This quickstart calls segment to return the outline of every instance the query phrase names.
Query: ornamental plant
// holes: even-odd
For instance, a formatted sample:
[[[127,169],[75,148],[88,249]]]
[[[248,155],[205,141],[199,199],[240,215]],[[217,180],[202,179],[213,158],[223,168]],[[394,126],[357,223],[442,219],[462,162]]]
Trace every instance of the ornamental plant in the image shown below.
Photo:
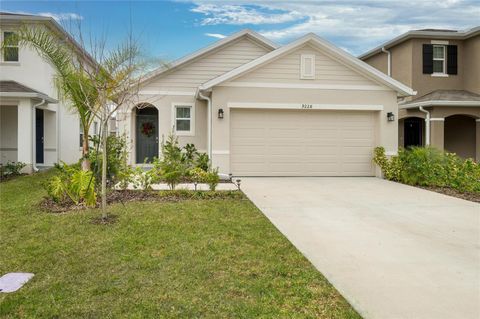
[[[374,151],[374,161],[381,169],[386,179],[411,185],[444,187],[448,187],[463,192],[480,192],[480,165],[471,159],[463,159],[453,153],[446,152],[430,147],[414,147],[407,149],[401,149],[398,155],[387,159],[384,147],[377,147]]]

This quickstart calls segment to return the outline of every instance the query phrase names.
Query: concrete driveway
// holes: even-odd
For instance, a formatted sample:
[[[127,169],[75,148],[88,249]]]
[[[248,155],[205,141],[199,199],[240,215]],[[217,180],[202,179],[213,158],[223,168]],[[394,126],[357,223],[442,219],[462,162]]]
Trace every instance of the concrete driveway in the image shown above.
[[[365,318],[380,318],[476,319],[480,318],[480,205],[428,191],[375,178],[340,178],[242,178],[242,189],[284,235],[290,240]]]

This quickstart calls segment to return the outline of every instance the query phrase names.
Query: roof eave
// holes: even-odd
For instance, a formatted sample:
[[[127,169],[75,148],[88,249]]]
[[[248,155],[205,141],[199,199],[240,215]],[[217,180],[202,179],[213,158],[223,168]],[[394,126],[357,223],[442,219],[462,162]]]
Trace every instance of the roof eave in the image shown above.
[[[59,101],[53,98],[52,98],[45,94],[33,92],[0,92],[0,97],[5,98],[34,98],[44,100],[49,103],[55,104],[59,102]]]
[[[480,108],[480,101],[455,101],[435,100],[431,100],[427,101],[424,101],[411,103],[407,103],[399,105],[400,109],[409,109],[421,107],[436,106],[475,106],[473,107],[479,106]]]
[[[463,40],[471,37],[477,34],[480,34],[480,26],[472,28],[466,31],[452,32],[426,31],[421,31],[415,30],[409,31],[394,38],[358,56],[359,59],[366,59],[372,56],[382,52],[382,48],[388,49],[397,45],[409,39],[416,38],[446,39],[459,40]]]

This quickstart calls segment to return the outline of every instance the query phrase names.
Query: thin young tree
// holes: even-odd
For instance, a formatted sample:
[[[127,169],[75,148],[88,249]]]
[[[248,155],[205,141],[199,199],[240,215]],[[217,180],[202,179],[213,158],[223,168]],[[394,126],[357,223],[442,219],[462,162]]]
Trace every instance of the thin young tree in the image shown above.
[[[78,113],[83,126],[84,132],[83,148],[84,152],[84,161],[87,160],[88,150],[88,136],[89,128],[95,118],[101,122],[100,131],[100,143],[102,151],[101,186],[101,200],[102,218],[107,220],[107,204],[106,199],[108,125],[117,110],[126,105],[138,100],[138,90],[146,65],[141,58],[139,47],[130,35],[123,44],[110,49],[106,49],[106,41],[102,40],[90,39],[87,47],[79,24],[78,26],[77,39],[70,38],[65,41],[47,29],[26,27],[20,28],[13,40],[19,44],[28,46],[34,49],[44,58],[53,65],[57,72],[56,84],[65,99],[71,102]],[[85,165],[85,169],[89,169],[89,165]],[[78,45],[83,49],[78,51]],[[4,46],[9,44],[4,42]]]

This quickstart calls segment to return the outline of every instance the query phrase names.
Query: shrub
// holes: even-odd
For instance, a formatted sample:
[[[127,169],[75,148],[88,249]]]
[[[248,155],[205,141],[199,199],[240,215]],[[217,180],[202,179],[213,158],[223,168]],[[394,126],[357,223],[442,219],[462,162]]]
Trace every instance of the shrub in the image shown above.
[[[126,168],[127,156],[128,152],[127,145],[127,141],[125,136],[117,136],[111,135],[107,137],[107,185],[112,186],[118,181],[117,178],[121,170]],[[102,159],[102,153],[99,148],[100,138],[97,136],[92,136],[91,139],[94,147],[90,149],[88,156],[89,161],[91,162],[91,170],[93,171],[97,181],[101,181]]]
[[[26,165],[25,163],[21,162],[8,162],[4,165],[0,163],[0,176],[4,177],[8,176],[21,175],[21,171]]]
[[[161,172],[162,179],[169,185],[170,189],[174,190],[176,186],[186,174],[188,170],[188,161],[184,155],[178,143],[178,139],[172,134],[170,134],[166,141],[162,143],[162,152],[163,158],[158,164],[159,171]]]
[[[92,171],[84,171],[76,166],[68,166],[64,164],[58,167],[58,174],[56,175],[47,182],[46,188],[49,195],[56,202],[62,201],[68,199],[77,205],[83,203],[87,206],[95,206],[96,204],[95,178]]]
[[[464,160],[453,153],[444,152],[431,147],[414,147],[410,149],[404,149],[400,150],[398,156],[394,156],[389,159],[385,156],[385,151],[383,147],[377,147],[374,152],[374,161],[382,170],[386,179],[400,182],[411,185],[446,187],[452,188],[464,192],[480,192],[480,165],[470,159]]]
[[[210,161],[209,156],[205,153],[199,153],[196,159],[195,167],[207,172],[210,166]]]
[[[218,172],[218,168],[216,169],[214,169],[207,172],[205,178],[205,182],[208,184],[211,191],[215,191],[218,184],[220,180]]]

